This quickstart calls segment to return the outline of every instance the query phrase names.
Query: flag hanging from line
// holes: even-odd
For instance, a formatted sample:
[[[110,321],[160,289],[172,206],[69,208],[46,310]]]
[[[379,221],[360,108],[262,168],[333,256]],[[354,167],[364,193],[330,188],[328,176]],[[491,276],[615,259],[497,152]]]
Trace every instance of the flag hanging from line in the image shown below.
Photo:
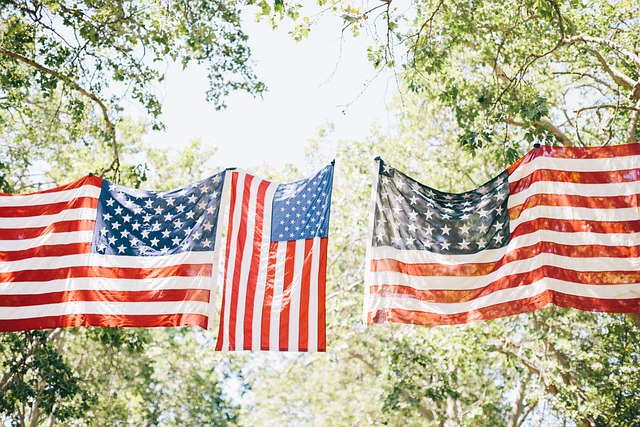
[[[366,324],[390,322],[426,325],[459,324],[492,319],[532,311],[550,304],[590,311],[611,312],[640,312],[640,144],[580,148],[546,146],[534,149],[493,180],[474,190],[459,194],[444,193],[423,185],[379,160],[373,199],[374,207],[367,254],[364,315]]]
[[[292,183],[281,184],[262,179],[242,171],[231,171],[230,209],[226,250],[223,297],[216,351],[250,350],[297,351],[326,351],[325,310],[325,282],[328,230],[333,174],[333,163],[312,177]]]
[[[93,176],[84,177],[67,185],[32,194],[0,194],[0,332],[78,326],[125,327],[192,326],[207,327],[211,316],[217,249],[216,240],[221,195],[225,171],[207,179],[173,191],[152,192],[127,188]]]

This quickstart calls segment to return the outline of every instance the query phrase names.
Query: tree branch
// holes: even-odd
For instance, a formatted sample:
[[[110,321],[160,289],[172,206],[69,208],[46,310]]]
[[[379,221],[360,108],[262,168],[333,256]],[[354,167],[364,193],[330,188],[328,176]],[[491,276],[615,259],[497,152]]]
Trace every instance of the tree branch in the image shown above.
[[[0,47],[0,53],[23,63],[41,72],[52,76],[65,83],[84,96],[90,99],[99,106],[102,112],[103,118],[107,127],[109,134],[113,151],[114,158],[111,164],[101,172],[101,176],[113,170],[118,170],[119,166],[119,156],[116,137],[116,129],[108,114],[108,109],[99,97],[93,93],[85,89],[77,83],[68,77],[56,71],[46,67],[27,57]]]
[[[630,144],[637,142],[635,135],[636,133],[636,127],[638,123],[640,116],[640,99],[636,104],[636,110],[633,111],[631,115],[631,120],[627,131],[627,135],[626,142]]]
[[[616,84],[629,90],[633,90],[636,83],[629,77],[625,74],[618,70],[612,67],[608,64],[603,56],[596,50],[590,49],[590,52],[595,56],[598,61]]]
[[[574,146],[573,142],[557,127],[547,120],[542,118],[541,120],[530,122],[534,127],[538,129],[543,129],[548,131],[552,133],[556,139],[561,145],[568,146]],[[524,123],[516,121],[508,118],[503,121],[508,124],[520,127],[524,127],[526,125]]]
[[[610,40],[605,39],[601,38],[583,35],[578,35],[569,38],[565,38],[563,41],[565,44],[570,45],[580,42],[586,43],[588,44],[593,43],[603,45],[608,47],[624,55],[629,59],[633,61],[636,65],[640,67],[640,56],[628,49],[621,45]]]

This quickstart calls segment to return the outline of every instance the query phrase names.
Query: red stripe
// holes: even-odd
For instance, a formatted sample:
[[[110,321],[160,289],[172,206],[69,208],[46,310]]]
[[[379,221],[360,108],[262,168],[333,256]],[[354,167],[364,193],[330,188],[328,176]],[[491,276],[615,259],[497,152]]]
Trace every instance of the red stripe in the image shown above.
[[[0,300],[0,307],[10,307],[33,306],[79,301],[122,302],[160,302],[193,301],[209,302],[210,291],[203,289],[168,289],[152,291],[118,291],[106,290],[82,290],[53,292],[41,294],[30,294],[10,295],[4,294]]]
[[[157,268],[126,268],[120,267],[116,268],[96,266],[79,266],[59,268],[51,270],[37,269],[39,270],[25,270],[8,273],[0,273],[0,283],[15,282],[43,282],[60,279],[90,277],[107,278],[146,279],[166,277],[212,276],[212,264],[181,264],[179,265]]]
[[[511,221],[519,218],[523,210],[539,206],[558,206],[581,207],[596,209],[612,209],[621,208],[638,207],[640,202],[640,195],[598,197],[592,196],[562,195],[554,194],[533,194],[524,201],[521,205],[509,207],[509,214]]]
[[[49,194],[63,191],[67,190],[76,189],[86,185],[90,185],[101,189],[103,179],[94,175],[90,176],[85,176],[67,184],[63,185],[53,188],[37,192],[26,194],[16,194],[0,193],[0,197],[13,197],[17,198],[34,195],[41,194]]]
[[[84,326],[109,327],[137,327],[141,328],[152,327],[168,327],[191,326],[198,326],[204,329],[207,324],[207,317],[199,314],[146,315],[111,315],[89,314],[75,314],[71,315],[52,316],[12,320],[0,320],[0,332],[11,332],[27,330],[48,329]]]
[[[246,174],[243,184],[244,189],[242,195],[241,215],[236,242],[236,250],[234,272],[232,280],[231,289],[230,313],[229,322],[229,346],[232,350],[236,348],[236,330],[237,322],[243,322],[245,319],[238,319],[238,313],[237,313],[241,271],[242,265],[246,262],[244,259],[244,249],[247,242],[247,217],[249,214],[249,202],[251,194],[251,183],[254,177],[251,175]]]
[[[564,182],[580,184],[608,184],[628,182],[635,182],[640,180],[640,170],[636,169],[613,171],[583,172],[576,172],[559,170],[537,169],[530,174],[514,182],[510,182],[510,192],[512,195],[525,190],[537,182]]]
[[[508,169],[510,175],[519,167],[523,164],[527,163],[538,157],[568,158],[573,159],[584,159],[611,158],[629,156],[640,155],[640,144],[633,144],[609,146],[587,147],[572,147],[550,146],[543,146],[533,149],[515,163],[509,166]]]
[[[326,278],[327,256],[328,238],[320,238],[320,260],[318,280],[318,345],[317,349],[320,353],[326,351],[326,310],[325,306],[326,294]]]
[[[563,245],[550,242],[541,242],[534,245],[519,248],[508,253],[498,261],[485,263],[471,263],[455,265],[450,265],[435,263],[407,263],[392,259],[371,260],[371,271],[376,272],[390,271],[403,273],[413,276],[483,276],[502,267],[510,262],[532,258],[542,253],[549,253],[562,256],[578,258],[606,257],[617,258],[638,258],[640,254],[640,245],[627,247],[621,246],[607,246],[597,245],[581,246]]]
[[[28,249],[16,251],[0,251],[0,261],[4,262],[11,261],[15,261],[32,258],[51,257],[56,257],[68,255],[86,254],[89,253],[91,246],[91,242],[82,242],[80,243],[75,243],[55,245],[39,246]]]
[[[46,215],[53,215],[69,209],[86,208],[91,208],[96,209],[98,204],[98,198],[94,197],[80,197],[66,201],[47,204],[26,206],[0,206],[0,217],[8,218],[15,217],[30,217]]]
[[[254,307],[261,253],[261,246],[263,238],[270,239],[270,236],[263,236],[264,216],[264,209],[266,192],[270,184],[268,181],[262,181],[258,188],[258,193],[256,203],[256,217],[254,231],[254,237],[249,274],[247,280],[244,327],[243,350],[250,350],[252,345]]]
[[[280,351],[289,351],[289,329],[291,305],[291,295],[293,287],[294,272],[296,264],[302,260],[296,260],[296,241],[287,241],[286,248],[283,289],[280,314],[279,333],[279,347]]]
[[[225,317],[226,289],[228,285],[226,279],[226,273],[228,270],[230,247],[231,249],[231,237],[233,234],[233,224],[234,209],[237,196],[237,188],[238,172],[231,172],[231,185],[230,204],[227,235],[225,264],[224,269],[224,281],[221,310],[219,329],[216,344],[216,351],[221,351],[222,349],[223,340],[225,325],[224,321]]]
[[[8,241],[9,240],[20,240],[36,238],[51,233],[59,233],[81,231],[92,231],[96,220],[71,220],[52,223],[44,227],[24,228],[20,228],[0,229],[0,240]]]
[[[512,302],[507,302],[471,311],[447,315],[425,312],[397,309],[386,309],[368,313],[368,324],[377,323],[392,322],[430,326],[462,324],[495,319],[524,313],[539,309],[549,304],[553,304],[565,308],[573,308],[587,311],[627,313],[640,311],[640,298],[628,299],[604,299],[581,297],[548,290],[536,296],[522,299]]]
[[[310,288],[312,280],[311,276],[313,239],[306,239],[305,241],[304,260],[302,270],[301,284],[300,301],[299,336],[298,337],[298,351],[308,351],[309,329],[309,315],[310,293]]]
[[[572,220],[565,220],[546,218],[536,218],[536,219],[519,224],[511,234],[511,238],[517,237],[535,232],[539,230],[547,230],[570,233],[581,232],[608,234],[635,233],[640,232],[640,220],[615,222],[602,221]]]
[[[262,311],[261,345],[261,350],[269,350],[271,317],[271,310],[273,299],[275,279],[275,273],[278,242],[271,242],[268,257],[267,270],[267,274],[265,286],[265,293]]]
[[[438,303],[449,303],[466,302],[489,295],[497,291],[525,286],[535,283],[545,278],[555,279],[582,285],[599,285],[603,286],[619,284],[635,284],[640,283],[640,271],[610,271],[602,272],[578,271],[549,266],[543,266],[533,270],[502,277],[481,288],[462,290],[445,290],[441,289],[421,290],[400,284],[391,284],[373,285],[369,287],[369,293],[374,294],[409,296],[424,301]],[[435,277],[433,283],[429,286],[437,287],[439,282]]]

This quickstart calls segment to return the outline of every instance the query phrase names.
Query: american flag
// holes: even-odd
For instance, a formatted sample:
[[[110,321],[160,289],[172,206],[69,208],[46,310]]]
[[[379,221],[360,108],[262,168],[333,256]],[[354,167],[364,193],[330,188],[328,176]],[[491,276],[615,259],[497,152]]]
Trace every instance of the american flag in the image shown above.
[[[367,260],[364,315],[366,324],[390,322],[429,325],[458,324],[497,318],[535,310],[549,304],[599,312],[640,312],[640,144],[605,147],[536,147],[497,177],[476,189],[462,194],[451,194],[435,190],[417,182],[384,162],[379,160],[377,184],[374,189],[374,208]]]
[[[216,350],[326,351],[325,312],[325,282],[328,230],[333,174],[332,163],[312,177],[288,184],[279,184],[239,171],[232,171],[229,221],[221,318]]]
[[[154,192],[132,189],[114,184],[95,176],[87,176],[67,185],[36,193],[23,195],[0,194],[0,332],[75,326],[142,327],[195,325],[207,328],[212,308],[216,246],[217,222],[224,176],[224,172],[178,190]]]

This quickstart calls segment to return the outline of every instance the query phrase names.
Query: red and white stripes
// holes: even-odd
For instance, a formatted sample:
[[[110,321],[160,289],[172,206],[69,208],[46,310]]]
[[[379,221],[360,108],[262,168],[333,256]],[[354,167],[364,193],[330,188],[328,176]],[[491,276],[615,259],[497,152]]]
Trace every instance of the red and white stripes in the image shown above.
[[[272,213],[273,200],[278,184],[251,175],[243,171],[233,171],[231,175],[231,193],[221,318],[216,350],[326,351],[325,314],[325,281],[327,238],[316,238],[287,241],[271,241]]]
[[[91,253],[91,243],[102,179],[94,176],[82,178],[67,185],[28,195],[0,195],[0,331],[9,331],[78,326],[140,327],[197,325],[206,328],[208,323],[213,256],[213,252],[195,252],[153,257],[114,256]]]
[[[640,305],[640,143],[622,146],[580,148],[544,147],[533,150],[508,169],[510,186],[509,207],[511,240],[508,246],[469,255],[443,255],[426,251],[400,250],[389,247],[369,247],[369,270],[366,286],[365,313],[367,323],[395,322],[429,325],[454,324],[485,320],[531,311],[549,304],[592,311],[615,312],[639,312]]]

